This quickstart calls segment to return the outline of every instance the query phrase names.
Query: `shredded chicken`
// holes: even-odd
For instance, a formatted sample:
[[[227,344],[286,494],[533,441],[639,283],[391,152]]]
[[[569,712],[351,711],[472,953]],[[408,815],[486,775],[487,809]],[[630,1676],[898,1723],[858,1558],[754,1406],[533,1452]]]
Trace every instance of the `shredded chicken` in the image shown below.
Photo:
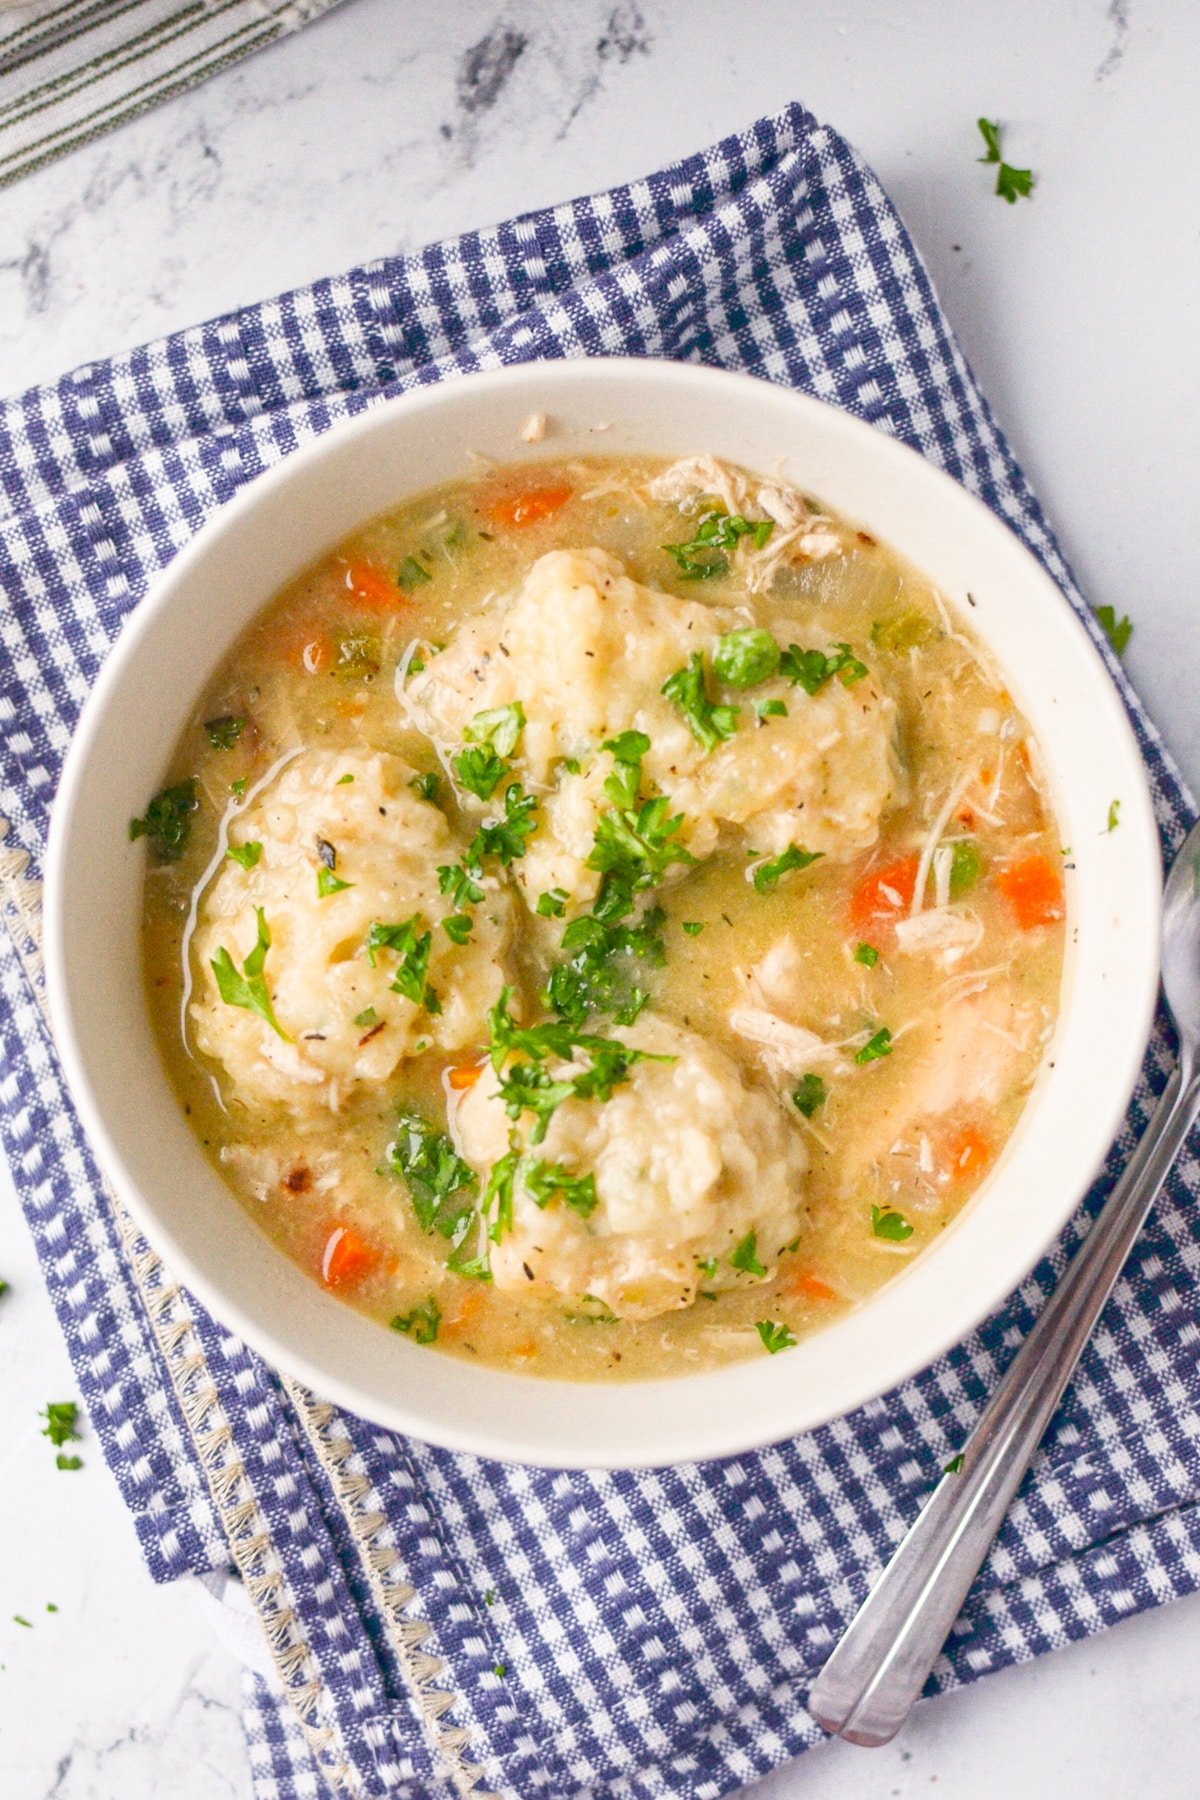
[[[770,519],[776,527],[763,545],[756,545],[751,537],[741,539],[731,558],[751,594],[767,591],[783,563],[817,560],[840,553],[844,547],[842,535],[831,519],[813,512],[800,491],[775,483],[752,486],[738,471],[711,455],[681,459],[651,481],[648,488],[651,497],[681,506],[692,505],[705,495],[717,499],[727,512],[754,521]]]
[[[978,946],[984,935],[984,926],[975,914],[942,905],[898,922],[895,928],[895,940],[900,951],[911,954],[934,953],[948,969]]]
[[[540,442],[545,438],[547,429],[547,414],[539,412],[535,412],[526,420],[519,433],[520,441],[528,443],[535,443]]]
[[[728,1015],[729,1025],[737,1035],[760,1046],[764,1054],[763,1059],[773,1071],[792,1076],[799,1076],[816,1063],[839,1059],[838,1046],[828,1044],[814,1032],[788,1022],[766,1009],[748,1005],[735,1005]]]

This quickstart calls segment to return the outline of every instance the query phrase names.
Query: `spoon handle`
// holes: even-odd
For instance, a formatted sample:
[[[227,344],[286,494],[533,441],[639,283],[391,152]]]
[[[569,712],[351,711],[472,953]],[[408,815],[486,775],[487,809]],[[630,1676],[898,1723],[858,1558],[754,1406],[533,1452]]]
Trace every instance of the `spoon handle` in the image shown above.
[[[959,1471],[944,1474],[821,1671],[809,1699],[809,1712],[825,1729],[863,1746],[881,1746],[896,1734],[925,1683],[1125,1261],[1200,1106],[1200,1074],[1179,1065],[1125,1171],[997,1387],[965,1446]]]

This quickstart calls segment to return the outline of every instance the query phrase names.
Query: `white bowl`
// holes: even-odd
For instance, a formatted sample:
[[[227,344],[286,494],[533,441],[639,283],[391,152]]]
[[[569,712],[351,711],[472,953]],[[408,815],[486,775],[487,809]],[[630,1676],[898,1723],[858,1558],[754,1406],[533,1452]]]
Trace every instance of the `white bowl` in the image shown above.
[[[81,1117],[107,1176],[177,1277],[268,1360],[367,1418],[451,1448],[550,1466],[639,1466],[736,1453],[813,1427],[888,1389],[956,1343],[1020,1281],[1072,1213],[1118,1131],[1147,1038],[1157,984],[1161,860],[1143,765],[1119,697],[1077,618],[1034,558],[984,506],[910,450],[839,411],[765,382],[688,365],[618,359],[537,363],[450,381],[374,407],[289,456],[222,509],[172,562],[126,626],[84,711],[65,769],[51,827],[45,898],[46,973],[58,1050]],[[210,673],[251,616],[283,584],[355,526],[414,492],[464,473],[468,448],[502,459],[577,452],[713,453],[761,471],[777,468],[911,559],[959,606],[994,653],[1047,758],[1064,844],[1071,846],[1068,953],[1059,1030],[1023,1117],[995,1170],[950,1229],[867,1304],[784,1355],[647,1383],[582,1386],[500,1372],[422,1349],[363,1317],[311,1281],[267,1240],[211,1167],[185,1119],[160,1060],[143,999],[139,942],[144,849],[128,842],[127,821],[141,812]],[[554,430],[539,452],[518,444],[519,427],[533,410],[549,413]],[[1105,831],[1112,800],[1120,800],[1120,829]]]

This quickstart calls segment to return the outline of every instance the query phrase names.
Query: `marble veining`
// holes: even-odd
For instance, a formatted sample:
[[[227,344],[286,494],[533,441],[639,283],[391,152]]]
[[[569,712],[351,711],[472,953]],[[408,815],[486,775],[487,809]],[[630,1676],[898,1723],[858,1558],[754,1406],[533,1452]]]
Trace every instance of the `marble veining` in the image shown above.
[[[0,388],[4,391],[354,262],[643,173],[798,97],[861,145],[906,216],[980,377],[1046,502],[1087,589],[1135,618],[1129,667],[1187,774],[1200,778],[1200,718],[1179,667],[1200,668],[1200,623],[1190,570],[1200,514],[1196,477],[1200,374],[1193,296],[1200,290],[1200,166],[1191,154],[1200,11],[1156,0],[1080,0],[1070,9],[1024,0],[985,10],[946,0],[758,0],[735,9],[717,0],[468,0],[431,10],[406,0],[350,0],[320,22],[0,194]],[[37,1409],[72,1392],[71,1376],[8,1181],[0,1182],[0,1426],[0,1800],[250,1800],[236,1664],[186,1589],[153,1589],[95,1443],[85,1439],[81,1472],[58,1473],[38,1432]],[[1200,1705],[1192,1673],[1200,1597],[923,1708],[897,1743],[877,1754],[829,1745],[759,1787],[755,1800],[913,1800],[930,1792],[1002,1800],[1018,1794],[1191,1800]],[[1011,209],[997,202],[980,167],[974,121],[981,112],[1005,121],[1007,148],[1039,178],[1034,202]]]

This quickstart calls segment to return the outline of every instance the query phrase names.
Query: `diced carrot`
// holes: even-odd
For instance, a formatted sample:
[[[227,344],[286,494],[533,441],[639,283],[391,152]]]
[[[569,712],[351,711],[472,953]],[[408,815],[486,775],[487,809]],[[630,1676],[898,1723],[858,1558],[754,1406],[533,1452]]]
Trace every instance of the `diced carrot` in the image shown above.
[[[321,1276],[326,1285],[334,1287],[360,1281],[372,1272],[379,1262],[379,1253],[351,1226],[337,1224],[332,1227],[325,1242],[321,1262]]]
[[[1046,855],[1036,854],[997,870],[996,884],[1007,901],[1019,926],[1025,931],[1062,920],[1065,915],[1064,889],[1060,872]]]
[[[981,1131],[972,1126],[965,1126],[952,1133],[944,1144],[944,1164],[949,1180],[962,1181],[977,1178],[992,1160],[994,1153],[993,1145]]]
[[[334,710],[342,717],[351,718],[361,717],[366,712],[366,701],[360,698],[344,698],[336,703]]]
[[[959,807],[955,815],[956,821],[969,830],[973,829],[975,824],[975,811],[968,803]]]
[[[789,1280],[788,1284],[791,1291],[799,1297],[817,1301],[828,1301],[837,1299],[837,1292],[810,1269],[799,1269]]]
[[[483,1302],[483,1294],[478,1284],[463,1284],[464,1290],[455,1297],[452,1303],[448,1302],[442,1318],[441,1329],[445,1335],[453,1335],[461,1331],[475,1319]]]
[[[487,510],[488,519],[497,526],[520,528],[544,520],[556,512],[571,499],[574,491],[569,485],[547,485],[527,489],[502,497],[491,504]]]
[[[919,860],[915,854],[886,866],[870,870],[860,880],[854,890],[850,904],[850,922],[857,931],[862,932],[872,924],[893,922],[906,913],[912,902]]]
[[[447,1084],[453,1091],[464,1091],[473,1087],[482,1074],[482,1064],[452,1066],[447,1072]]]
[[[379,612],[391,611],[405,602],[406,596],[395,583],[376,566],[365,563],[355,562],[347,566],[345,577],[345,585],[354,604],[368,611]]]

